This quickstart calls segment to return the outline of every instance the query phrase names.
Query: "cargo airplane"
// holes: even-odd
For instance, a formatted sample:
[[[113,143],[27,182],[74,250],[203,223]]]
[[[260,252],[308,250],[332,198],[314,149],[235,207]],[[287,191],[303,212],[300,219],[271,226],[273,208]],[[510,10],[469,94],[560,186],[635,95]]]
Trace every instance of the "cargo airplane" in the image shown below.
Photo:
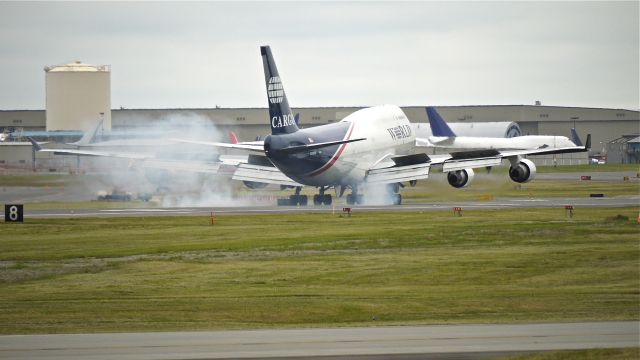
[[[269,46],[261,46],[261,50],[269,112],[270,134],[262,141],[222,143],[172,139],[177,142],[212,146],[222,148],[238,149],[248,153],[244,159],[219,157],[217,162],[164,161],[152,155],[93,150],[43,149],[31,139],[35,149],[63,155],[76,155],[118,157],[138,160],[153,168],[174,169],[218,174],[221,164],[233,167],[232,179],[243,181],[248,188],[259,188],[267,184],[277,184],[283,187],[294,187],[296,192],[285,203],[289,205],[307,205],[307,196],[300,194],[302,186],[317,187],[318,193],[312,198],[315,205],[330,205],[333,197],[326,191],[333,187],[340,198],[348,189],[347,204],[364,203],[362,188],[368,184],[381,184],[378,188],[386,193],[394,205],[403,201],[399,192],[405,181],[414,186],[417,180],[427,179],[432,166],[442,167],[450,184],[457,188],[469,185],[474,176],[473,168],[495,166],[507,159],[510,163],[509,177],[514,181],[521,183],[533,180],[536,169],[532,161],[522,158],[527,155],[564,153],[586,151],[589,147],[589,137],[586,146],[577,145],[564,137],[521,137],[534,139],[529,142],[520,142],[519,138],[487,140],[483,137],[457,137],[433,109],[427,110],[434,135],[425,139],[417,137],[406,115],[397,105],[385,105],[361,109],[334,123],[302,129],[298,127],[298,117],[293,115],[279,74]],[[448,154],[428,155],[421,150],[425,147],[443,147],[451,150]]]
[[[332,204],[331,195],[325,192],[330,188],[335,188],[340,197],[349,189],[347,204],[363,203],[364,198],[359,189],[366,184],[383,184],[394,205],[401,203],[400,189],[404,181],[414,185],[417,180],[426,179],[432,166],[441,166],[448,175],[448,182],[455,187],[467,186],[473,177],[473,168],[499,165],[504,158],[511,163],[509,175],[514,182],[529,182],[535,174],[535,164],[522,156],[537,154],[549,154],[586,151],[588,146],[578,146],[571,142],[536,139],[543,141],[520,146],[492,147],[483,138],[457,139],[451,133],[443,135],[438,129],[434,129],[434,136],[428,139],[416,138],[408,119],[398,106],[386,105],[367,108],[356,111],[338,122],[303,129],[299,128],[290,108],[283,84],[269,46],[261,46],[261,50],[269,112],[270,134],[261,142],[230,144],[180,140],[176,141],[245,150],[250,152],[247,163],[238,164],[232,178],[243,181],[247,184],[270,183],[295,187],[297,192],[289,198],[289,205],[307,205],[307,195],[300,195],[301,185],[319,188],[313,199],[314,204]],[[419,151],[421,146],[431,146],[435,144],[453,145],[454,152],[441,155],[429,155]],[[472,150],[458,145],[474,140],[480,140]]]

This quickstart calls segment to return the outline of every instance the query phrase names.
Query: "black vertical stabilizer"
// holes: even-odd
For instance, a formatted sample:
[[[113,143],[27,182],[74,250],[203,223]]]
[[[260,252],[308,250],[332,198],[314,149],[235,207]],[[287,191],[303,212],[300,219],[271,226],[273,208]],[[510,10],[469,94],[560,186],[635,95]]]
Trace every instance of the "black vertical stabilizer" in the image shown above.
[[[292,113],[274,60],[269,46],[261,46],[261,54],[263,62],[265,81],[268,98],[270,120],[271,130],[273,135],[292,133],[298,130],[295,119]]]

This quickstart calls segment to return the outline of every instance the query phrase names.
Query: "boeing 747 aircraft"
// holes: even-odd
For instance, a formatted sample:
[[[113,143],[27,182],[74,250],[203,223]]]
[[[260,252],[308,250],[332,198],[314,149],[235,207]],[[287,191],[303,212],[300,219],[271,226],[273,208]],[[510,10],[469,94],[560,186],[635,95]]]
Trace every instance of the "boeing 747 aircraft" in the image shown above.
[[[296,187],[296,193],[290,197],[290,205],[307,205],[306,195],[300,195],[300,187],[304,185],[318,188],[319,192],[314,197],[314,204],[328,204],[332,202],[331,195],[324,193],[328,188],[335,187],[341,196],[348,188],[352,191],[347,196],[347,204],[361,203],[363,199],[359,191],[361,185],[374,183],[385,184],[394,204],[401,204],[400,184],[428,178],[430,166],[442,166],[444,171],[449,173],[449,183],[455,187],[467,186],[473,175],[473,168],[498,165],[504,158],[511,162],[510,176],[515,182],[528,182],[535,173],[535,167],[531,161],[521,158],[526,155],[586,151],[587,147],[576,146],[572,143],[552,144],[542,147],[537,144],[502,152],[490,146],[482,146],[478,149],[430,156],[417,150],[421,144],[446,140],[436,136],[428,140],[416,138],[408,119],[399,107],[392,105],[377,106],[356,111],[338,122],[305,129],[299,129],[290,108],[284,87],[269,46],[261,46],[261,52],[269,110],[271,134],[266,137],[263,143],[241,144],[229,144],[183,141],[188,142],[248,150],[255,153],[249,156],[247,163],[240,164],[232,178],[246,182],[271,183]]]
[[[535,165],[523,156],[534,154],[550,154],[585,151],[589,148],[589,137],[586,146],[577,145],[563,137],[520,137],[505,139],[469,138],[457,137],[433,109],[427,109],[431,123],[433,136],[427,139],[417,138],[407,117],[397,105],[386,105],[367,108],[356,111],[338,122],[302,129],[298,127],[298,119],[292,114],[284,87],[269,46],[262,46],[260,50],[263,64],[271,133],[262,141],[222,143],[172,139],[179,142],[242,150],[250,154],[241,160],[230,157],[228,161],[221,156],[216,163],[192,163],[177,164],[158,160],[147,155],[114,153],[82,150],[44,150],[32,140],[36,150],[55,152],[59,154],[122,157],[142,160],[152,167],[176,167],[182,170],[202,168],[202,172],[217,173],[221,164],[234,167],[232,179],[243,181],[249,188],[259,188],[266,184],[276,184],[297,189],[287,200],[287,205],[307,205],[307,196],[299,194],[302,186],[312,186],[319,190],[312,200],[315,205],[332,204],[332,195],[325,192],[332,187],[341,198],[348,189],[347,204],[363,203],[362,187],[369,184],[380,184],[379,191],[384,191],[393,204],[400,204],[402,200],[399,190],[406,181],[415,186],[416,180],[427,179],[431,166],[441,166],[451,186],[464,187],[471,183],[474,168],[500,165],[503,159],[511,163],[509,175],[515,182],[528,182],[535,176]],[[448,147],[452,152],[440,155],[427,155],[422,149],[426,147]]]

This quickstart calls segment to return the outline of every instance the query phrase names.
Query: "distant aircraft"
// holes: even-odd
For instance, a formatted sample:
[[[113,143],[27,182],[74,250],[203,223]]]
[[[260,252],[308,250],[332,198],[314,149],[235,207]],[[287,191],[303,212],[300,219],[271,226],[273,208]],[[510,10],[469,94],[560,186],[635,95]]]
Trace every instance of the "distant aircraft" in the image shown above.
[[[573,141],[563,136],[555,136],[533,135],[505,138],[477,137],[462,137],[456,135],[433,107],[427,107],[426,110],[433,136],[426,139],[416,139],[417,143],[426,143],[430,146],[444,148],[452,152],[449,159],[445,160],[443,164],[443,171],[448,172],[448,180],[451,185],[458,188],[470,185],[474,175],[472,168],[499,165],[504,158],[510,161],[509,177],[516,182],[525,183],[535,179],[536,167],[532,161],[522,158],[523,155],[534,155],[582,152],[590,148],[591,139],[589,134],[586,139],[587,144],[583,147],[575,129],[571,129]]]
[[[402,182],[412,182],[428,178],[430,166],[441,165],[448,174],[449,182],[454,187],[466,186],[473,174],[472,168],[497,165],[505,158],[511,162],[510,177],[519,182],[529,181],[536,168],[531,161],[521,158],[525,155],[585,151],[587,147],[579,147],[574,144],[554,148],[555,144],[548,144],[548,148],[542,149],[536,146],[502,152],[485,145],[476,150],[429,156],[416,150],[419,146],[432,141],[456,144],[455,135],[451,132],[446,136],[434,137],[430,139],[416,139],[407,117],[399,107],[392,105],[379,106],[358,110],[338,122],[304,129],[299,128],[291,111],[285,91],[269,46],[262,46],[261,51],[269,109],[271,133],[262,142],[234,144],[199,142],[183,140],[178,141],[252,151],[247,163],[239,164],[232,178],[257,183],[273,183],[296,187],[296,193],[289,198],[290,205],[307,205],[307,195],[300,195],[301,185],[318,187],[318,194],[313,197],[314,204],[332,204],[331,195],[324,192],[331,187],[340,188],[339,197],[348,189],[352,191],[347,197],[347,204],[362,203],[363,198],[359,190],[362,185],[375,183],[387,185],[386,189],[394,204],[401,204],[400,186]],[[447,134],[436,130],[433,135]]]

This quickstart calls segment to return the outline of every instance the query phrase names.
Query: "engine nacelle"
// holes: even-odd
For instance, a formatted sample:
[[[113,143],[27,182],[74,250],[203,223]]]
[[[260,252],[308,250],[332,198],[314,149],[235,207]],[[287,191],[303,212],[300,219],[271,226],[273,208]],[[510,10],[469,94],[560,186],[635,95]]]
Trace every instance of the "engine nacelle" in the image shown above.
[[[244,185],[248,188],[253,190],[265,188],[268,184],[266,183],[257,182],[249,181],[243,181]]]
[[[536,174],[536,168],[535,164],[531,161],[527,159],[523,159],[515,166],[511,166],[509,170],[509,177],[515,182],[522,183],[526,183],[534,179]]]
[[[474,177],[474,173],[473,169],[461,169],[463,170],[453,171],[448,173],[447,178],[450,185],[456,188],[460,188],[468,186],[472,181]]]

